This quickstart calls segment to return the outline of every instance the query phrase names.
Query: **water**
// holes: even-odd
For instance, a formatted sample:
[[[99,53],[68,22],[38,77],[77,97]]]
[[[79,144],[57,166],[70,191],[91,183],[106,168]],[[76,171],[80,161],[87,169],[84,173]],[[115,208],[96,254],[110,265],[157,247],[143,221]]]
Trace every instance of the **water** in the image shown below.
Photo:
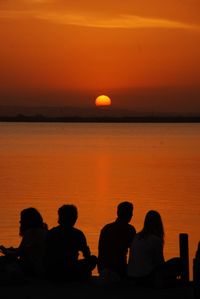
[[[50,227],[57,225],[57,210],[63,203],[75,203],[80,211],[77,226],[85,232],[92,252],[96,255],[99,232],[103,225],[114,220],[116,216],[116,205],[121,201],[127,200],[133,202],[135,207],[134,216],[132,222],[137,230],[141,230],[146,212],[150,209],[154,209],[160,212],[163,219],[165,230],[165,257],[168,258],[179,254],[178,235],[182,232],[189,233],[190,258],[192,262],[200,235],[200,124],[113,124],[75,123],[71,124],[43,123],[28,124],[18,123],[0,123],[0,244],[17,246],[20,240],[18,233],[19,214],[22,209],[31,206],[37,207]]]

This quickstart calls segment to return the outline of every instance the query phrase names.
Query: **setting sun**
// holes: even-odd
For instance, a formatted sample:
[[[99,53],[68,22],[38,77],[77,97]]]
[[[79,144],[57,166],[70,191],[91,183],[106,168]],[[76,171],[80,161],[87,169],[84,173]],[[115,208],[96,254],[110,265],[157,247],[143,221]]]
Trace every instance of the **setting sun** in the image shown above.
[[[111,104],[111,99],[107,96],[105,95],[101,95],[97,97],[95,101],[96,106],[110,106]]]

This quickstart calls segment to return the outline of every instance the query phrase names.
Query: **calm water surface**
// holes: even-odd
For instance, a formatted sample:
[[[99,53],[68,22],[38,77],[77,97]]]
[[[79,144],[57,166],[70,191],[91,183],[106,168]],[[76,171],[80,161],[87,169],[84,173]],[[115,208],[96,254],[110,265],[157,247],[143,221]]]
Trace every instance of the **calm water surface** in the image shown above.
[[[77,224],[86,234],[92,252],[96,254],[99,231],[104,224],[115,220],[116,206],[120,201],[128,200],[133,202],[135,207],[134,217],[132,221],[138,231],[142,228],[144,216],[149,209],[158,210],[163,218],[165,229],[165,258],[179,254],[178,239],[178,233],[183,232],[189,233],[190,257],[192,261],[200,235],[200,124],[82,124],[67,124],[46,123],[40,124],[0,123],[0,244],[16,246],[19,242],[18,231],[19,214],[21,209],[32,206],[39,209],[50,227],[57,225],[57,210],[63,203],[73,203],[77,205],[79,210],[79,218]]]

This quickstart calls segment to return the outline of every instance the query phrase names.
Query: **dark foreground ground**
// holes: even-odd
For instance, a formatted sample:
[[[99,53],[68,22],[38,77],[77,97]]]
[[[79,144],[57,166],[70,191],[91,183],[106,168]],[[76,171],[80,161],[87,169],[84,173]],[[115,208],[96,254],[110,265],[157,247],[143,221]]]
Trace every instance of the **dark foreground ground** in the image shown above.
[[[113,299],[142,299],[146,298],[177,299],[194,299],[198,298],[194,296],[194,292],[192,284],[190,284],[187,286],[177,286],[172,288],[158,289],[143,288],[138,286],[135,286],[129,283],[106,286],[99,285],[99,284],[95,278],[89,282],[74,282],[58,284],[54,283],[44,282],[30,282],[20,285],[14,285],[10,286],[4,285],[0,286],[0,299],[9,299],[13,298],[28,299],[60,299],[64,298],[69,299],[104,299],[108,298]]]

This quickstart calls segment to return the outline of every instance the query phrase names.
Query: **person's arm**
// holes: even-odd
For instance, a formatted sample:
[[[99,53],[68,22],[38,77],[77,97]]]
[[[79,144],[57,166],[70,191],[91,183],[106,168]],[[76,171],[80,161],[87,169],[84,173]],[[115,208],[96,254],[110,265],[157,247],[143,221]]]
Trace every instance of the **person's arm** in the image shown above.
[[[98,252],[101,253],[102,251],[103,245],[105,241],[104,242],[105,236],[104,238],[103,228],[100,232],[100,234],[98,244]]]
[[[7,249],[7,248],[2,245],[0,245],[0,250],[4,255],[6,253]]]
[[[5,256],[16,257],[18,256],[18,248],[15,248],[11,247],[7,248],[2,245],[0,246],[0,250]]]
[[[128,246],[130,249],[134,238],[136,235],[136,231],[134,227],[132,226],[130,230],[128,244]]]
[[[91,254],[89,246],[87,244],[86,238],[84,234],[82,232],[81,239],[81,244],[80,249],[84,257],[84,258],[88,258]]]
[[[29,254],[30,249],[33,245],[34,241],[33,234],[31,230],[27,230],[24,234],[22,238],[21,242],[17,250],[19,256],[23,256],[25,253],[25,256],[28,252]]]

